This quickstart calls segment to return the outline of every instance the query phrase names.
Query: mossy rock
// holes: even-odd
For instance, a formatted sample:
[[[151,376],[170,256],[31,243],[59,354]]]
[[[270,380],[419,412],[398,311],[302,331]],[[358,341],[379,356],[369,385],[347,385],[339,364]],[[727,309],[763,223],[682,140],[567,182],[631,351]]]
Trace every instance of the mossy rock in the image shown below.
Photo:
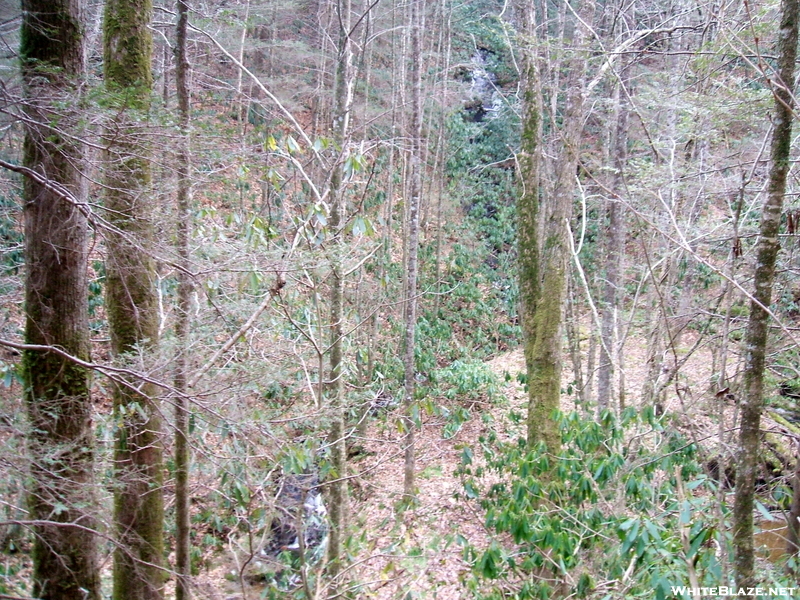
[[[796,461],[796,454],[790,438],[783,433],[787,432],[796,435],[800,435],[800,426],[791,422],[776,410],[769,409],[766,416],[777,424],[782,431],[770,431],[765,434],[763,449],[765,463],[773,465],[773,476],[779,476],[785,472],[792,472]]]

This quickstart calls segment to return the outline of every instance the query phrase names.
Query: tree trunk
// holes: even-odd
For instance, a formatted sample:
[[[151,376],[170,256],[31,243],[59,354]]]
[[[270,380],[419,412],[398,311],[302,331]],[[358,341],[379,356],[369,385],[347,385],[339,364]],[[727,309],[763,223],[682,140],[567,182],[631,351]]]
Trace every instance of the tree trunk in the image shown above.
[[[587,389],[586,380],[584,376],[581,351],[581,340],[579,316],[579,311],[575,297],[574,286],[574,281],[571,277],[568,282],[568,288],[565,325],[566,325],[566,334],[573,371],[573,380],[576,392],[576,403],[585,406],[589,399],[586,394]],[[587,377],[591,377],[590,373]]]
[[[610,400],[613,396],[613,380],[616,356],[615,335],[619,296],[621,258],[624,250],[624,221],[620,204],[624,182],[623,175],[627,157],[627,142],[628,112],[624,97],[618,97],[616,127],[613,137],[613,165],[614,171],[611,184],[612,197],[607,200],[606,214],[607,218],[605,266],[605,279],[603,289],[603,305],[601,329],[600,359],[598,370],[598,409],[601,411],[609,408]]]
[[[520,1],[515,7],[519,23],[519,35],[522,41],[521,79],[522,99],[522,124],[521,147],[518,155],[521,191],[517,203],[517,226],[519,270],[520,318],[523,332],[525,361],[529,378],[534,365],[534,348],[537,335],[535,316],[540,294],[539,276],[540,270],[540,183],[541,95],[534,50],[531,46],[534,27],[533,7]],[[528,443],[532,445],[541,438],[537,431],[542,433],[546,445],[554,447],[559,442],[555,425],[550,420],[534,424],[538,401],[529,388],[528,409]]]
[[[237,81],[235,98],[232,107],[236,112],[240,127],[239,131],[242,144],[244,148],[247,122],[247,109],[246,104],[247,100],[243,94],[243,73],[242,69],[237,69]],[[250,7],[250,1],[246,0],[244,20],[239,41],[239,47],[238,60],[239,64],[244,64],[245,48],[247,36]],[[240,202],[240,210],[244,212],[243,202]]]
[[[787,554],[790,556],[800,553],[800,444],[795,440],[795,469],[792,483],[793,491],[793,498],[787,522]],[[796,575],[798,570],[792,569],[789,573]]]
[[[404,366],[406,426],[404,477],[404,495],[407,501],[415,499],[415,443],[414,400],[416,371],[415,350],[419,231],[419,215],[422,187],[422,151],[421,52],[421,0],[416,0],[411,3],[410,19],[411,53],[411,104],[412,108],[410,133],[412,146],[410,171],[408,221],[408,247],[406,265],[407,279],[404,316],[405,324]]]
[[[23,354],[24,392],[30,427],[28,446],[32,458],[29,497],[29,518],[40,523],[34,527],[32,595],[43,600],[100,600],[100,579],[95,536],[94,452],[89,381],[87,370],[49,351],[26,350]],[[23,16],[20,51],[28,121],[24,144],[24,166],[67,190],[77,202],[86,202],[85,151],[81,143],[61,132],[77,136],[79,96],[85,73],[84,52],[84,3],[79,0],[22,0]],[[88,360],[90,352],[88,319],[87,270],[87,218],[73,202],[30,178],[24,182],[25,258],[27,270],[25,284],[25,342],[32,345],[55,346],[82,360]],[[58,130],[47,126],[58,118]],[[58,117],[52,110],[58,105]]]
[[[716,376],[717,380],[716,385],[711,388],[715,392],[729,386],[728,373],[729,335],[732,322],[735,290],[732,282],[735,281],[740,260],[741,248],[740,233],[739,229],[746,188],[749,182],[743,173],[741,186],[734,201],[731,246],[726,267],[727,272],[723,290],[724,321],[720,335],[720,343],[718,353],[718,368],[712,372],[712,377]]]
[[[589,323],[586,368],[587,373],[582,397],[585,398],[587,405],[583,408],[588,411],[588,405],[593,399],[595,375],[596,375],[596,362],[598,354],[597,350],[598,342],[597,344],[599,334],[597,326],[596,319],[590,318]]]
[[[137,120],[146,121],[152,89],[151,59],[152,41],[149,29],[152,7],[150,0],[109,0],[106,5],[104,24],[104,66],[106,86],[120,116],[107,132],[106,175],[108,220],[116,229],[107,236],[107,278],[106,303],[113,353],[120,362],[143,361],[158,341],[157,299],[154,286],[155,266],[151,255],[154,238],[150,199],[151,171],[147,141],[137,129]],[[128,385],[117,384],[114,389],[114,411],[118,429],[115,451],[115,505],[114,516],[119,545],[115,552],[113,597],[118,600],[160,600],[164,594],[163,492],[162,424],[153,386],[131,380]]]
[[[645,364],[648,371],[642,386],[641,407],[647,407],[652,406],[656,414],[663,414],[665,399],[661,385],[665,378],[665,356],[664,343],[665,331],[669,331],[666,322],[667,310],[662,289],[670,290],[675,283],[673,261],[672,257],[667,258],[661,274],[657,276],[653,269],[648,255],[647,260],[652,287],[650,288],[648,305],[651,309],[651,324],[647,338],[647,350]]]
[[[557,157],[555,166],[556,180],[551,190],[540,198],[537,194],[528,199],[534,179],[525,176],[525,169],[531,168],[523,163],[524,194],[521,203],[518,226],[521,268],[520,292],[523,306],[522,313],[528,388],[528,443],[532,446],[542,441],[551,452],[559,447],[559,434],[551,414],[560,407],[563,312],[566,297],[570,251],[567,240],[569,221],[571,217],[583,120],[583,105],[586,64],[585,49],[586,27],[575,22],[572,45],[575,49],[563,67],[567,74],[563,125],[560,132]],[[538,146],[528,138],[538,135],[538,117],[533,117],[527,105],[523,114],[523,156]],[[586,0],[577,9],[583,23],[593,23],[594,1]],[[534,65],[525,65],[526,95],[533,92],[529,89]],[[532,57],[526,54],[524,61],[531,61]],[[530,292],[532,286],[538,286],[538,291]],[[539,263],[535,267],[530,264],[532,259]],[[530,101],[526,96],[524,104],[529,105]],[[539,204],[531,210],[530,203]],[[537,279],[525,281],[533,275]],[[541,226],[536,222],[541,217]]]
[[[735,494],[733,536],[735,581],[737,587],[753,587],[756,582],[754,571],[753,515],[755,484],[760,442],[760,423],[763,401],[763,384],[769,324],[769,310],[777,256],[780,246],[778,235],[789,164],[794,98],[792,91],[794,80],[794,66],[797,50],[799,1],[795,0],[783,0],[778,40],[778,79],[772,82],[775,104],[768,190],[761,217],[756,253],[754,288],[745,340],[745,360]]]
[[[177,159],[177,196],[176,249],[180,269],[178,273],[178,301],[175,329],[177,343],[174,382],[177,395],[175,402],[175,504],[176,540],[175,544],[176,600],[188,600],[191,596],[189,583],[191,575],[190,540],[190,503],[189,480],[191,457],[189,443],[188,366],[188,356],[190,343],[192,278],[190,273],[191,201],[190,159],[189,134],[190,114],[189,63],[187,53],[188,7],[187,0],[177,0],[178,18],[176,33],[176,83],[179,115],[180,137]]]
[[[334,240],[332,246],[332,272],[330,328],[330,371],[328,391],[332,412],[332,422],[330,436],[332,468],[329,487],[329,512],[331,529],[328,544],[328,574],[331,580],[330,597],[338,596],[341,583],[338,579],[342,571],[344,560],[343,544],[346,536],[348,491],[347,486],[347,455],[345,431],[344,384],[343,376],[344,308],[344,278],[342,261],[343,247],[342,230],[346,221],[343,176],[344,165],[339,162],[332,170],[330,185],[331,206],[330,219],[330,230]],[[346,156],[352,98],[352,49],[350,35],[351,0],[344,0],[336,4],[340,26],[332,129],[333,137],[342,154],[339,161]]]

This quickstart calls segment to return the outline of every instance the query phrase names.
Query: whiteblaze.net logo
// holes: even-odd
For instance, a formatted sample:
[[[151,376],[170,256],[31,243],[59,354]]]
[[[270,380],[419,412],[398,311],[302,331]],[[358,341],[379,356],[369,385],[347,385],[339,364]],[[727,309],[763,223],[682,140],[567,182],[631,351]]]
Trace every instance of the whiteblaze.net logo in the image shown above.
[[[767,588],[757,587],[731,587],[727,586],[709,587],[700,587],[696,588],[684,586],[671,586],[672,595],[683,597],[763,597],[771,596],[776,597],[786,597],[793,598],[800,588],[792,587],[771,587]]]

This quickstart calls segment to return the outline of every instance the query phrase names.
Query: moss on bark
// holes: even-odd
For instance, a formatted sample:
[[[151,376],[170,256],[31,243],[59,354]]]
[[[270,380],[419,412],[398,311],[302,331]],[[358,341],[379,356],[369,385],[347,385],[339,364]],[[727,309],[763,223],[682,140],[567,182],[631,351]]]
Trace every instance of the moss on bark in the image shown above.
[[[21,358],[25,386],[24,394],[30,426],[28,446],[31,457],[29,497],[29,518],[34,521],[32,595],[43,600],[100,600],[100,580],[95,538],[94,445],[91,417],[92,409],[87,369],[50,351],[26,350]],[[84,74],[82,21],[84,4],[77,0],[24,1],[20,53],[28,121],[24,145],[23,164],[69,191],[79,201],[86,199],[87,186],[81,170],[85,165],[84,147],[61,133],[66,131],[77,135],[80,82]],[[87,280],[87,220],[80,210],[69,200],[29,178],[24,185],[25,255],[26,264],[25,299],[25,338],[26,344],[57,347],[80,359],[89,359],[89,344]],[[58,104],[58,131],[46,125],[54,121],[54,104]]]
[[[104,69],[107,88],[111,91],[123,91],[129,107],[144,108],[148,107],[153,81],[151,66],[152,48],[153,44],[149,28],[153,5],[151,0],[107,0],[104,16]]]
[[[106,3],[104,22],[104,65],[106,86],[120,112],[112,132],[108,132],[106,206],[109,210],[107,218],[116,229],[107,236],[106,303],[114,354],[123,361],[140,353],[145,359],[158,339],[157,298],[155,288],[155,266],[151,250],[154,239],[152,222],[150,148],[136,125],[147,120],[152,86],[151,62],[152,39],[148,28],[152,11],[151,0],[110,0]],[[115,449],[115,521],[119,545],[115,552],[113,598],[117,600],[161,600],[165,584],[163,526],[164,522],[162,426],[155,388],[131,380],[131,386],[117,385],[114,391],[114,408],[118,431]]]
[[[523,56],[524,89],[522,147],[520,166],[523,189],[518,205],[518,226],[521,310],[528,378],[528,443],[532,445],[543,441],[549,452],[558,452],[559,434],[552,412],[560,407],[561,354],[563,319],[570,252],[567,236],[574,195],[577,166],[577,150],[582,132],[584,83],[586,67],[584,27],[576,27],[573,42],[578,51],[565,61],[564,69],[568,74],[560,147],[555,167],[556,181],[546,193],[540,190],[538,162],[541,127],[540,93],[534,52],[529,48]],[[522,34],[529,37],[533,31],[532,7],[521,4]],[[579,11],[584,23],[591,23],[595,3],[581,3]]]
[[[760,424],[763,405],[764,374],[770,317],[769,313],[776,262],[780,244],[778,235],[789,164],[794,98],[791,91],[794,81],[800,7],[798,0],[783,0],[778,49],[778,71],[779,79],[774,92],[776,96],[768,192],[761,215],[754,276],[754,288],[745,340],[746,355],[743,382],[735,499],[733,514],[733,535],[735,579],[737,587],[754,587],[757,581],[754,567],[753,516],[756,476],[760,442]]]

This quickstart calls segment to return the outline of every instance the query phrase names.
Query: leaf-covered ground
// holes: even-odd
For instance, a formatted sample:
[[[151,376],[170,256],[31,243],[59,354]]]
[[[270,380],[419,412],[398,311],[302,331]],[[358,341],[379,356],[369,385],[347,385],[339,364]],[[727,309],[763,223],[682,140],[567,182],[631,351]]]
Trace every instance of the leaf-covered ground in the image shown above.
[[[502,399],[493,405],[484,404],[471,407],[472,417],[452,439],[442,439],[443,421],[439,418],[427,417],[417,439],[418,506],[401,514],[395,509],[402,491],[403,462],[398,443],[399,436],[388,417],[386,424],[372,425],[367,444],[374,467],[358,464],[360,470],[370,469],[360,480],[353,508],[357,531],[363,531],[367,542],[359,553],[355,579],[363,584],[362,597],[386,600],[410,597],[449,600],[464,598],[466,594],[461,581],[471,568],[463,558],[461,537],[477,548],[484,548],[496,533],[485,529],[483,515],[477,501],[467,499],[457,473],[465,446],[471,447],[479,459],[478,440],[492,428],[500,435],[508,434],[513,426],[506,417],[513,408],[524,415],[525,393],[515,376],[525,370],[522,351],[518,349],[493,359],[487,364],[502,382],[508,373],[512,379],[502,387]],[[692,419],[682,419],[705,435],[714,435],[717,429],[709,413],[713,410],[708,391],[711,361],[708,354],[701,351],[689,359],[678,381],[683,399],[678,398],[674,384],[670,390],[667,410],[691,414]],[[626,386],[630,402],[638,402],[645,374],[645,340],[633,339],[626,346]],[[577,409],[573,399],[564,394],[561,410],[568,411]],[[570,381],[573,375],[565,367],[564,381]],[[482,417],[481,412],[490,414],[491,418]],[[405,596],[410,591],[418,595]]]

